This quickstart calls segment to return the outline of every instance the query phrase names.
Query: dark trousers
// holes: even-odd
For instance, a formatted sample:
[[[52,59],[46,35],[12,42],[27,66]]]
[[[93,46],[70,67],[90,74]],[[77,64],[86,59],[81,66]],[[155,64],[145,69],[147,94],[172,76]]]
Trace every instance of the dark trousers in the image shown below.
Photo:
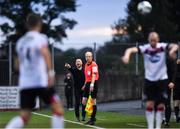
[[[81,90],[77,91],[74,92],[75,96],[75,114],[78,119],[80,116],[80,106],[82,105],[82,117],[85,118],[85,113],[86,115],[85,110],[85,105],[84,107],[81,103],[82,103],[82,96],[83,92]]]
[[[171,91],[169,88],[167,92],[168,93],[168,97],[165,103],[165,120],[168,124],[169,123],[171,115]]]
[[[72,89],[65,89],[65,93],[67,105],[67,109],[72,108],[73,108],[73,93]]]

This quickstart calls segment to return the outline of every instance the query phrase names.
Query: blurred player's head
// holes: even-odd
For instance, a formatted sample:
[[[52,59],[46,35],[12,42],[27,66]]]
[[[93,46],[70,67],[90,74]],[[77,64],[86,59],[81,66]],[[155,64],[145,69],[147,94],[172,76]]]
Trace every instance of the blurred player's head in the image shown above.
[[[76,66],[77,68],[81,68],[83,63],[82,64],[82,60],[80,59],[76,59]]]
[[[87,63],[91,63],[93,60],[93,56],[92,52],[89,52],[89,51],[85,53],[85,56]]]
[[[148,37],[148,40],[150,44],[153,48],[155,48],[157,43],[159,42],[159,36],[157,32],[151,32]]]
[[[66,76],[69,80],[71,77],[71,73],[67,73]]]
[[[31,30],[40,32],[42,28],[42,20],[39,14],[32,13],[28,15],[26,21],[26,26],[28,30],[28,31],[32,31]]]

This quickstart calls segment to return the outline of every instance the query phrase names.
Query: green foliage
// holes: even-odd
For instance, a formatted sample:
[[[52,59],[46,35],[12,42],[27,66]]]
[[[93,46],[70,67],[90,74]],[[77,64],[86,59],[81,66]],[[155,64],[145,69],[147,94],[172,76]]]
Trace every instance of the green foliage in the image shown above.
[[[99,48],[97,52],[97,62],[100,67],[101,72],[104,73],[109,73],[120,74],[118,73],[127,74],[135,74],[135,56],[134,54],[131,58],[130,64],[129,65],[125,65],[121,60],[121,58],[123,55],[126,49],[129,47],[135,46],[135,44],[131,43],[124,43],[111,41],[112,42],[107,42],[104,46]]]
[[[126,19],[120,19],[112,25],[112,29],[114,30],[113,38],[112,41],[115,42],[120,42],[123,43],[121,42],[125,43],[129,41],[129,35],[128,37],[127,27],[128,25]]]
[[[180,1],[178,0],[148,0],[152,5],[152,12],[149,14],[145,15],[141,15],[137,10],[137,4],[142,0],[131,0],[128,4],[127,11],[128,15],[127,20],[128,28],[128,32],[131,38],[131,41],[135,41],[146,42],[147,40],[148,33],[151,31],[157,31],[160,35],[162,41],[178,41],[180,38],[180,21],[179,17],[180,13],[180,7],[179,9]]]
[[[75,66],[75,60],[78,58],[82,59],[83,63],[85,63],[85,52],[90,51],[92,51],[92,48],[86,47],[79,50],[71,49],[69,49],[67,50],[62,52],[55,49],[56,51],[54,59],[55,61],[55,70],[57,74],[62,74],[64,73],[66,69],[64,68],[64,64],[67,63],[71,64],[71,66]]]
[[[161,41],[171,42],[175,42],[179,41],[180,37],[180,1],[178,0],[148,0],[152,5],[152,12],[148,14],[144,15],[140,14],[137,9],[137,4],[143,0],[130,0],[127,6],[127,11],[128,15],[126,19],[120,19],[115,22],[112,26],[113,31],[115,32],[111,41],[108,42],[102,47],[98,50],[97,59],[97,60],[101,67],[104,72],[111,72],[130,73],[135,72],[135,56],[131,56],[131,60],[129,65],[124,65],[120,60],[120,58],[123,54],[126,48],[134,46],[136,42],[142,43],[147,42],[147,39],[149,32],[153,31],[157,31],[160,35]],[[142,56],[139,56],[139,72],[142,73],[143,71],[143,61]]]
[[[76,0],[2,0],[4,1],[0,1],[0,16],[9,19],[12,23],[11,25],[6,23],[0,25],[0,28],[7,37],[6,41],[4,41],[8,43],[11,42],[16,42],[18,38],[24,34],[26,30],[24,25],[26,20],[26,16],[30,13],[32,12],[36,12],[41,14],[43,19],[44,25],[43,33],[47,34],[49,38],[51,38],[55,40],[56,41],[61,41],[62,37],[67,37],[66,32],[67,29],[72,29],[77,22],[75,20],[66,18],[66,17],[62,15],[69,12],[75,12],[76,10]],[[51,26],[52,21],[55,20],[55,19],[60,22],[60,25]]]

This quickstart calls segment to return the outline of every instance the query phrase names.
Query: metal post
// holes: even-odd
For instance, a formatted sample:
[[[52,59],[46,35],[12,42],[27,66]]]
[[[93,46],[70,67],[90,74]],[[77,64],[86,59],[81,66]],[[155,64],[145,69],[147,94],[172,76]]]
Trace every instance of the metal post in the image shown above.
[[[96,58],[96,49],[97,45],[95,41],[94,45],[93,54],[94,52],[93,56],[94,54],[94,61],[98,60]]]
[[[10,41],[9,46],[9,86],[13,85],[12,84],[12,43]]]
[[[179,59],[180,57],[180,49],[178,49],[178,55],[177,59]],[[180,42],[178,42],[178,46],[180,47]]]
[[[135,60],[135,65],[136,63],[135,68],[135,74],[138,75],[139,73],[139,66],[138,68],[139,62],[139,56],[137,52],[136,54],[135,57],[136,55]],[[138,42],[136,42],[136,47],[138,47]]]
[[[138,85],[140,85],[140,84],[139,81],[140,83],[139,79],[140,79],[138,75],[139,75],[139,55],[140,54],[136,53],[135,58],[135,75],[137,76],[138,80]],[[141,96],[141,108],[144,108],[144,104],[143,97],[144,95],[142,91]],[[137,41],[136,44],[137,49],[139,44]],[[142,90],[143,92],[143,89]]]
[[[54,43],[52,43],[52,48],[51,46],[52,52],[52,61],[53,69],[55,69],[54,66],[55,66],[54,63]]]

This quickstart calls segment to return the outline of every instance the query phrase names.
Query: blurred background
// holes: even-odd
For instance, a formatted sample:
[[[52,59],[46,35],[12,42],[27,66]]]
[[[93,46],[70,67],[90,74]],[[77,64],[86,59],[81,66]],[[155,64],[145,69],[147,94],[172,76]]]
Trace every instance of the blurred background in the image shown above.
[[[47,34],[49,38],[49,45],[52,55],[52,59],[56,73],[56,87],[60,96],[64,99],[64,77],[67,72],[64,66],[65,63],[69,63],[73,66],[76,58],[82,58],[85,64],[84,52],[91,51],[94,53],[94,58],[99,66],[100,74],[98,101],[101,102],[105,102],[127,100],[137,100],[142,99],[143,79],[143,64],[141,55],[136,54],[132,56],[132,59],[129,65],[125,65],[121,62],[121,58],[126,48],[146,43],[148,33],[152,31],[157,31],[160,35],[161,41],[170,43],[173,42],[177,43],[180,39],[180,0],[148,0],[152,5],[152,13],[145,15],[141,15],[137,10],[137,5],[141,0],[80,0],[0,0],[0,86],[17,86],[18,71],[16,71],[14,67],[16,62],[16,58],[15,47],[17,39],[24,34],[26,30],[24,26],[27,14],[34,12],[40,13],[43,17],[44,25],[43,33]]]

